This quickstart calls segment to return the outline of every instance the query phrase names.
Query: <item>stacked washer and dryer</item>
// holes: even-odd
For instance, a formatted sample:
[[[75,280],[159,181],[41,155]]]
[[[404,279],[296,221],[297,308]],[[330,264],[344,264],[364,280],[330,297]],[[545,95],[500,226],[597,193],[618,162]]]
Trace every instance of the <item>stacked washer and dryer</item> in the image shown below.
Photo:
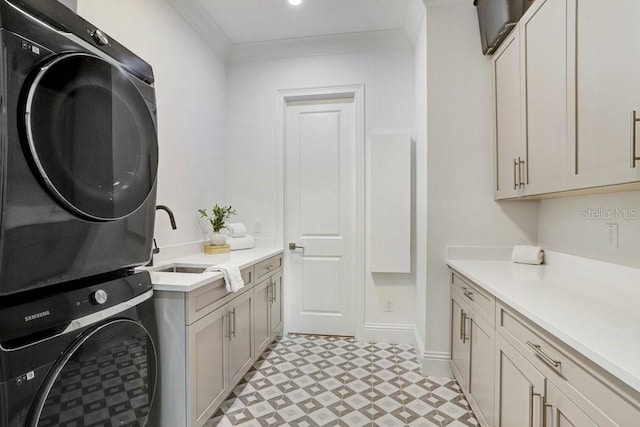
[[[133,270],[150,259],[154,222],[158,153],[153,70],[146,62],[56,1],[26,0],[0,0],[0,281],[0,427],[49,426],[157,425],[158,359],[152,285],[148,273]]]

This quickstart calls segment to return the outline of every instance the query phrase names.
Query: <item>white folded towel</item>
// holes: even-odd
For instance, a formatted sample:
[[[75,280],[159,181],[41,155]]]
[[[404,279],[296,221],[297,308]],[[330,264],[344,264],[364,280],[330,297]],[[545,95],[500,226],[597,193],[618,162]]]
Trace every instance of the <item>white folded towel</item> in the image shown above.
[[[236,292],[245,286],[244,282],[242,278],[241,273],[238,266],[234,264],[230,263],[222,263],[208,268],[207,267],[206,271],[219,271],[223,273],[224,278],[226,286],[226,290],[229,292]]]
[[[538,265],[543,263],[544,259],[544,250],[538,246],[516,245],[512,252],[512,262],[517,263]]]
[[[231,250],[251,249],[255,247],[255,240],[253,236],[247,234],[243,237],[239,237],[225,236],[225,243],[229,245]]]
[[[243,237],[247,235],[247,230],[244,224],[242,223],[230,223],[225,226],[227,231],[230,236],[235,237]]]

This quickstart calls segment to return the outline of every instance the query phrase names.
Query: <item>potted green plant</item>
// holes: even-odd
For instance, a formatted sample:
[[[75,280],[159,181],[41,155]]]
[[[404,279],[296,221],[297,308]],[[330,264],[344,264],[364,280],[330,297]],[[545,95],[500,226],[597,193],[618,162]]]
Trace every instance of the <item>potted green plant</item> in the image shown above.
[[[202,218],[206,218],[212,226],[213,232],[211,238],[211,244],[219,246],[225,244],[225,237],[219,232],[225,227],[225,223],[227,219],[236,214],[236,211],[230,206],[219,206],[217,203],[208,213],[206,209],[199,209],[198,211]]]

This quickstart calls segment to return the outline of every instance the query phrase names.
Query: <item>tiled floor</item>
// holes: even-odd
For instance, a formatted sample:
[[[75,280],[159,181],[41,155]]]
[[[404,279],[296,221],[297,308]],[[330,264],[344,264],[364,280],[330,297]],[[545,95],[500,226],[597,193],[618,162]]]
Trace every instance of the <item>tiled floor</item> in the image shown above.
[[[380,426],[474,426],[478,425],[455,381],[448,378],[423,377],[419,373],[416,356],[411,346],[357,342],[350,338],[290,335],[276,342],[260,358],[206,426]]]

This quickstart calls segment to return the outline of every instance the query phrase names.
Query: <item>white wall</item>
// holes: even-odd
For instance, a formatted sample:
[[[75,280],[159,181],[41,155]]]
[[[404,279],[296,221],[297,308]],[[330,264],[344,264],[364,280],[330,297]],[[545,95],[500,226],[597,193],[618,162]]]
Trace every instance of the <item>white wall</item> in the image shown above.
[[[172,232],[167,216],[161,212],[157,214],[155,234],[159,246],[177,245],[202,240],[203,236],[199,228],[197,209],[225,202],[225,146],[226,66],[203,40],[191,29],[165,0],[113,0],[102,2],[90,0],[78,0],[78,13],[147,61],[153,66],[156,79],[155,83],[158,109],[160,159],[157,203],[169,206],[175,214],[178,230]]]
[[[546,248],[575,255],[636,267],[640,267],[640,191],[545,200],[541,201],[538,223],[538,243]],[[607,223],[617,223],[619,227],[619,248],[609,247]]]
[[[415,141],[416,172],[415,193],[416,208],[415,225],[416,256],[414,261],[416,282],[415,308],[416,312],[415,319],[416,336],[421,337],[425,336],[426,314],[427,269],[426,263],[427,253],[427,130],[427,46],[426,14],[423,10],[422,23],[419,30],[414,53],[415,105],[415,122],[412,136]]]
[[[446,247],[451,245],[509,246],[536,242],[537,202],[509,202],[497,203],[493,201],[493,155],[492,104],[490,59],[481,55],[476,9],[470,1],[431,2],[427,1],[427,91],[428,95],[427,204],[427,279],[425,333],[422,337],[425,350],[423,370],[433,374],[444,374],[448,371],[449,333],[449,294],[448,269],[445,263]]]
[[[412,48],[365,53],[329,55],[232,63],[228,69],[228,122],[228,160],[234,166],[228,170],[227,179],[229,200],[239,212],[238,219],[246,223],[250,232],[263,239],[267,244],[273,242],[281,243],[283,210],[275,201],[284,183],[279,182],[282,171],[282,141],[276,141],[275,93],[279,90],[358,84],[364,83],[366,140],[371,133],[398,132],[411,132],[414,121],[414,69]],[[376,325],[385,324],[414,325],[415,288],[413,275],[380,276],[376,282],[371,274],[367,274],[365,301],[365,322]],[[395,312],[384,313],[382,303],[386,297],[393,297],[395,304]]]

